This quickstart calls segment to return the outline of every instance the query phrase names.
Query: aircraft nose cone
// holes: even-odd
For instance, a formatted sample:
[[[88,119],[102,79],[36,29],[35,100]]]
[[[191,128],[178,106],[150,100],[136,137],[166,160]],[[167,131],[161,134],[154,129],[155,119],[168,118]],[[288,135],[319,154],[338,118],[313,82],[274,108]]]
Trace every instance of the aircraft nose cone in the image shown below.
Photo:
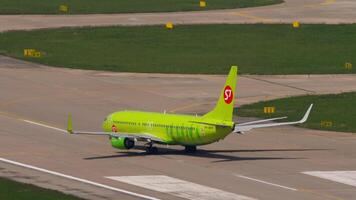
[[[109,132],[111,131],[112,119],[110,115],[106,117],[102,125],[102,127],[105,132]]]

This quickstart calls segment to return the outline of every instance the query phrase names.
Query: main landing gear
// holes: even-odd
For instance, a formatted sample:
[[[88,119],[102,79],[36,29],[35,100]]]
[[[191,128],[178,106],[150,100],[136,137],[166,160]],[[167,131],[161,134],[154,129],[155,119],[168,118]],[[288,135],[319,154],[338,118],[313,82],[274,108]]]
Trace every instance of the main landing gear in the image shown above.
[[[158,152],[158,148],[153,146],[153,144],[152,143],[148,143],[148,146],[146,148],[146,153],[149,154],[156,154]]]
[[[149,154],[154,154],[158,153],[158,148],[153,146],[153,144],[151,143],[146,144],[149,145],[146,148],[146,153]],[[197,149],[197,147],[195,146],[185,146],[185,153],[195,153]]]
[[[185,152],[188,153],[192,153],[196,152],[197,148],[196,146],[185,146]]]

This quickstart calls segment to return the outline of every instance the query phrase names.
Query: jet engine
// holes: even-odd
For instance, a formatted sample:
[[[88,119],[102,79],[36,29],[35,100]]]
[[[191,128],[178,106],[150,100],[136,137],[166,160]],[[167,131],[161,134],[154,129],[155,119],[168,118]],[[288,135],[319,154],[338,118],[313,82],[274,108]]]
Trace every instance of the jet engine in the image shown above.
[[[135,142],[134,140],[129,138],[121,137],[115,138],[117,137],[113,137],[109,140],[111,140],[111,144],[114,148],[123,149],[130,149],[134,147],[135,146]]]

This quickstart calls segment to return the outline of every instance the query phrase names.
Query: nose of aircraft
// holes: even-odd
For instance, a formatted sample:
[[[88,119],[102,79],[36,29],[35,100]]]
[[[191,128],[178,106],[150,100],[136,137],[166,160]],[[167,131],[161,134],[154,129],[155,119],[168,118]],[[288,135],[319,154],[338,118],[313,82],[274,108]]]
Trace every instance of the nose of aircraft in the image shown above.
[[[104,120],[103,124],[102,125],[103,130],[107,132],[110,132],[111,130],[112,122],[112,118],[110,114],[109,116],[107,116]]]

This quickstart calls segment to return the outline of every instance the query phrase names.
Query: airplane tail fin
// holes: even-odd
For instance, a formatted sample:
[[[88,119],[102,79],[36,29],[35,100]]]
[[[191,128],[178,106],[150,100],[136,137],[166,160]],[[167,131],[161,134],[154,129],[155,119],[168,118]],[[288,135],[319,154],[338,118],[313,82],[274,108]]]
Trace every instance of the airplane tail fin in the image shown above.
[[[205,118],[210,118],[227,121],[232,121],[233,112],[234,104],[234,100],[237,78],[238,67],[236,66],[232,66],[223,89],[222,90],[218,101],[215,107],[212,111],[208,113],[203,116]]]

